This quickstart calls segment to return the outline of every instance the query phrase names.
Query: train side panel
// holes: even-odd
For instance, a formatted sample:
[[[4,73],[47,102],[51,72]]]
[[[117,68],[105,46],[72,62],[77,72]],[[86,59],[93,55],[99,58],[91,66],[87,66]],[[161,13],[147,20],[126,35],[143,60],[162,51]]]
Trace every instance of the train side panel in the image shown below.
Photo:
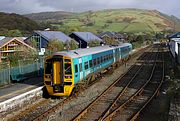
[[[131,45],[127,46],[121,47],[121,59],[127,58],[128,57],[131,50],[132,50],[132,46]]]
[[[80,57],[82,58],[75,58],[73,59],[74,73],[74,84],[77,84],[79,81],[84,79],[89,75],[93,73],[95,73],[101,70],[102,69],[106,68],[110,65],[114,63],[113,54],[113,50],[109,50],[109,51],[99,53],[91,55]]]

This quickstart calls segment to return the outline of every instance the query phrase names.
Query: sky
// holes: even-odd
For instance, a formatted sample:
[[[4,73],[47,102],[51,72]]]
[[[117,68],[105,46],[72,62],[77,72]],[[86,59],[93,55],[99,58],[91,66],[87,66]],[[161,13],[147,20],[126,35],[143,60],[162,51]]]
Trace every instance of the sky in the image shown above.
[[[129,8],[147,9],[154,10],[156,10],[155,9],[159,11],[170,15],[174,15],[179,18],[180,18],[180,9],[179,0],[0,0],[0,11],[3,12],[14,13],[23,14],[34,13],[52,11],[64,11],[77,12],[81,12],[91,10],[114,9]]]

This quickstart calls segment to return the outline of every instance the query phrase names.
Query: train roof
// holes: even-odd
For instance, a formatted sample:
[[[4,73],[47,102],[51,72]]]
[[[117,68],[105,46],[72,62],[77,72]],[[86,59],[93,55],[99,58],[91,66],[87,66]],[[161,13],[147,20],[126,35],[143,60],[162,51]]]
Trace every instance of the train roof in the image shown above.
[[[60,55],[69,57],[73,58],[77,58],[82,56],[89,55],[102,52],[105,51],[111,50],[118,47],[131,46],[131,44],[129,43],[123,43],[117,46],[111,46],[105,45],[107,46],[101,46],[89,48],[79,49],[67,51],[56,52],[52,55]]]

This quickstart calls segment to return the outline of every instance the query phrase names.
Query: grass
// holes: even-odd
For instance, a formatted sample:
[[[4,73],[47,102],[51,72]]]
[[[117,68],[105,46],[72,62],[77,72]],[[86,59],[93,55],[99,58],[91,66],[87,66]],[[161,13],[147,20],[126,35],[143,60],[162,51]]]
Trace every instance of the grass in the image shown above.
[[[89,12],[79,13],[75,15],[69,19],[64,19],[64,25],[67,26],[74,27],[78,27],[84,29],[88,31],[92,31],[93,32],[98,30],[107,31],[127,32],[151,32],[160,31],[166,28],[162,28],[158,27],[154,24],[160,24],[165,25],[164,20],[156,13],[152,11],[135,9],[115,9],[113,10],[105,10],[93,12]],[[78,20],[86,20],[88,19],[91,21],[95,21],[95,24],[92,26],[81,26],[85,24],[84,23]],[[133,19],[130,22],[124,21],[125,18],[128,18]],[[108,21],[112,21],[112,23],[106,22]],[[59,27],[63,27],[64,26],[60,26],[56,25]],[[86,17],[89,16],[89,18]]]

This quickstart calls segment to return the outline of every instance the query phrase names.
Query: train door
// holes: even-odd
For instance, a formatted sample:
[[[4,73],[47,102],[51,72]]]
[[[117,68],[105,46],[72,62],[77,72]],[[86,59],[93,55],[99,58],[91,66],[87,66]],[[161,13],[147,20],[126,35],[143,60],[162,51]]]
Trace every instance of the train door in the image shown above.
[[[63,69],[62,65],[63,67],[62,59],[58,60],[54,60],[53,63],[53,84],[56,85],[60,85],[63,81],[62,74],[63,76],[62,67]]]
[[[116,60],[114,61],[118,61],[119,59],[119,54],[120,56],[119,51],[119,49],[117,47],[115,50],[115,58]]]
[[[83,74],[82,63],[82,58],[79,58],[79,68],[80,76],[80,80],[84,79],[83,78]]]

